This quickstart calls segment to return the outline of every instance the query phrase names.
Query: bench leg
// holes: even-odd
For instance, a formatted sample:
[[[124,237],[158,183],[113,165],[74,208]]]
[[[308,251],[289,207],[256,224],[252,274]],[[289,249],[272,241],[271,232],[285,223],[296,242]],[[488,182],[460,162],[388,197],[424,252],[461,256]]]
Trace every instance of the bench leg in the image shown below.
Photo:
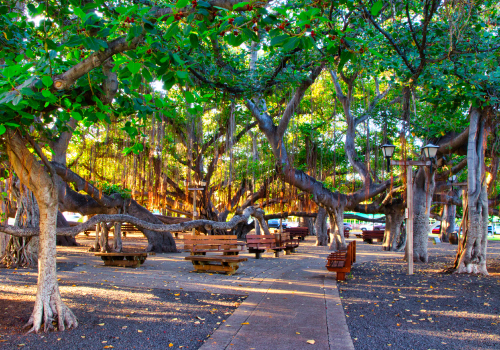
[[[178,232],[175,232],[174,235],[175,239],[178,239]]]
[[[290,249],[286,249],[285,251],[285,255],[291,255],[291,250]]]
[[[256,259],[260,259],[261,257],[262,252],[258,251],[256,252],[255,253]]]
[[[294,248],[290,251],[294,253],[296,252],[296,248]]]
[[[336,272],[337,277],[336,275],[337,282],[338,281],[344,281],[345,279],[345,272]]]
[[[274,257],[278,258],[279,256],[279,251],[274,251]]]

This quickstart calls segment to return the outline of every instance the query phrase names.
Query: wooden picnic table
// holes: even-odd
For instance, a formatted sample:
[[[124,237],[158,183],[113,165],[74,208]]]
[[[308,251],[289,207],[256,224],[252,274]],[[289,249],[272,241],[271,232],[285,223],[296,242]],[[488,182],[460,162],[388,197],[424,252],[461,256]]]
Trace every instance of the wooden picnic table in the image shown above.
[[[196,272],[222,272],[231,275],[239,268],[239,263],[247,260],[247,258],[237,256],[244,249],[245,243],[237,241],[237,235],[190,235],[185,237],[185,249],[190,250],[190,256],[185,257],[185,260],[191,261]]]

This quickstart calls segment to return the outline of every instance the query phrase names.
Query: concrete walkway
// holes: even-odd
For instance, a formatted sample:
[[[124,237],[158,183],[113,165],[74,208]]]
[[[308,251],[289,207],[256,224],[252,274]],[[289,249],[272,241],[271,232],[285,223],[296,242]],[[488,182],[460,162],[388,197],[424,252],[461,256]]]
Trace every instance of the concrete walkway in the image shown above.
[[[248,296],[238,308],[206,341],[200,349],[236,349],[241,350],[292,349],[343,349],[350,350],[354,348],[347,326],[341,300],[339,296],[335,273],[328,272],[325,268],[326,257],[329,253],[326,247],[314,247],[314,237],[308,237],[292,255],[274,258],[271,253],[264,254],[262,259],[257,260],[254,255],[246,253],[240,254],[248,259],[233,276],[204,273],[199,274],[191,273],[193,264],[183,259],[189,253],[171,254],[160,254],[149,257],[144,265],[137,269],[105,267],[99,259],[87,252],[85,247],[59,247],[65,252],[57,259],[61,269],[57,275],[63,280],[67,280],[130,287],[181,289],[186,292],[191,291],[202,291],[214,293],[228,293]],[[402,256],[402,253],[382,252],[380,244],[372,245],[364,244],[359,240],[357,247],[357,263],[388,257]],[[88,242],[80,240],[83,244],[91,244],[91,237]],[[123,244],[127,247],[127,238]]]

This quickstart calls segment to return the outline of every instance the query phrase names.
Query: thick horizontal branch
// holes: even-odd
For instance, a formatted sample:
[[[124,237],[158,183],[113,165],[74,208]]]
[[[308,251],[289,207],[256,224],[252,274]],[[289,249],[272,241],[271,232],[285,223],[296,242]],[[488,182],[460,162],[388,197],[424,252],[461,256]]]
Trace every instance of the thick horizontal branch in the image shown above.
[[[248,207],[239,215],[235,215],[230,221],[224,222],[219,222],[208,220],[197,220],[168,225],[150,223],[129,215],[119,214],[113,215],[101,214],[93,217],[84,223],[71,227],[65,227],[57,228],[57,235],[68,236],[75,236],[84,231],[94,228],[97,223],[106,222],[112,222],[129,223],[134,225],[139,228],[159,232],[169,232],[188,231],[194,228],[198,228],[228,230],[232,229],[241,222],[247,222],[250,216],[261,217],[263,213],[262,210],[252,207]],[[39,236],[39,228],[19,228],[12,226],[0,227],[0,232],[18,237],[24,237]]]

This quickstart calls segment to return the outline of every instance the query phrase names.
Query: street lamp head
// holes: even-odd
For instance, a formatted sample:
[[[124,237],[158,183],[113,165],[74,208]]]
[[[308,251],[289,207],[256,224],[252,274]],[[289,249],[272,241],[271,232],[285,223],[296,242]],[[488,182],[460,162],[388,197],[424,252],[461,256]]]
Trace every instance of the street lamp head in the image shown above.
[[[205,185],[206,187],[206,181],[202,180],[199,182],[200,186],[204,187]]]
[[[430,143],[422,147],[423,152],[424,150],[424,155],[428,158],[435,158],[437,153],[437,151],[439,148],[439,146]]]
[[[387,143],[381,146],[384,157],[389,158],[391,158],[392,157],[396,146],[392,144]]]
[[[452,183],[454,183],[456,181],[457,177],[456,175],[451,175],[453,176],[449,177],[449,181]]]

